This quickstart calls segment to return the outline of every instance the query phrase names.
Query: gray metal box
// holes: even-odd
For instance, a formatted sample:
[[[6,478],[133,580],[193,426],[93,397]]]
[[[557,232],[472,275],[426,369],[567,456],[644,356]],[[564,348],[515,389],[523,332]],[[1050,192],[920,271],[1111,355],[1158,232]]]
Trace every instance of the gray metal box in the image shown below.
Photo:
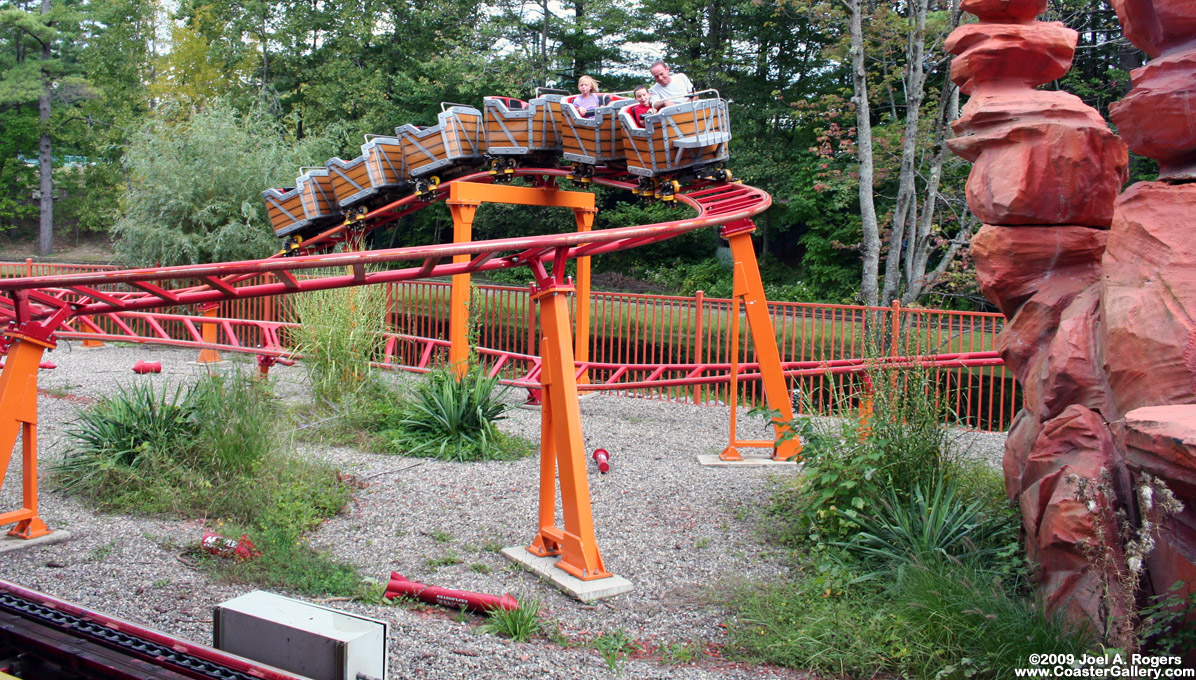
[[[263,591],[255,591],[217,605],[214,612],[214,647],[244,657],[317,680],[357,680],[359,675],[387,680],[387,626],[385,622],[299,601]]]

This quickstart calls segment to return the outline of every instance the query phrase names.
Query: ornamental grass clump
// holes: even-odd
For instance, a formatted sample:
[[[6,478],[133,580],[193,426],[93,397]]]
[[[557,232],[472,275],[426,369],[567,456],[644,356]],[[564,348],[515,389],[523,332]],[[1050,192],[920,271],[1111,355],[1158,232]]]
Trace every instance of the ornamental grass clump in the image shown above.
[[[292,311],[301,325],[292,331],[295,350],[303,356],[303,365],[317,403],[334,408],[368,388],[372,381],[371,362],[382,357],[385,344],[387,301],[386,286],[371,285],[307,292],[292,296]]]
[[[91,498],[104,508],[204,516],[229,505],[242,505],[248,490],[243,482],[278,448],[276,422],[277,408],[265,387],[243,374],[229,376],[211,375],[192,385],[155,385],[145,380],[120,387],[114,395],[104,397],[83,412],[66,432],[67,451],[62,462],[53,469],[53,480],[63,489]]]

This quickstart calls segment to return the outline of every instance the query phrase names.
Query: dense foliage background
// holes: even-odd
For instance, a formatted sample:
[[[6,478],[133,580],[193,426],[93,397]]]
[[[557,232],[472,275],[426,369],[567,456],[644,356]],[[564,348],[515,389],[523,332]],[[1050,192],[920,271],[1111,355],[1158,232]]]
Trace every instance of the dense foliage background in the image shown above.
[[[759,220],[758,240],[774,288],[790,298],[849,303],[861,299],[861,254],[870,220],[880,229],[882,294],[925,305],[976,307],[966,243],[976,226],[961,196],[968,166],[941,149],[960,104],[941,41],[962,20],[957,0],[892,3],[869,0],[577,0],[539,4],[501,0],[182,0],[0,0],[0,237],[35,230],[39,213],[38,144],[52,143],[54,225],[59,233],[112,232],[120,259],[137,264],[199,262],[267,254],[275,244],[259,201],[261,189],[290,183],[301,165],[321,165],[331,156],[356,157],[364,133],[388,133],[405,122],[430,123],[444,100],[478,105],[485,94],[529,97],[537,85],[571,87],[582,73],[597,77],[604,91],[620,91],[646,81],[649,63],[659,58],[732,101],[734,175],[773,193],[775,206]],[[1052,0],[1046,20],[1060,20],[1081,31],[1075,69],[1058,83],[1103,111],[1128,90],[1128,73],[1143,57],[1121,37],[1114,12],[1105,0]],[[717,268],[717,238],[703,237],[597,261],[595,266],[659,281],[700,281]],[[448,212],[437,207],[375,237],[378,247],[447,239]],[[478,237],[503,235],[513,228],[568,229],[570,221],[552,214],[483,210],[477,227]],[[646,207],[614,193],[603,194],[599,227],[668,217],[664,207]],[[851,79],[849,12],[862,14],[867,95]],[[866,95],[873,142],[867,150],[857,147],[857,108]],[[859,192],[858,169],[865,154],[874,166],[871,192]],[[862,196],[874,200],[876,218],[861,219]],[[1137,159],[1136,175],[1150,173],[1149,163]]]

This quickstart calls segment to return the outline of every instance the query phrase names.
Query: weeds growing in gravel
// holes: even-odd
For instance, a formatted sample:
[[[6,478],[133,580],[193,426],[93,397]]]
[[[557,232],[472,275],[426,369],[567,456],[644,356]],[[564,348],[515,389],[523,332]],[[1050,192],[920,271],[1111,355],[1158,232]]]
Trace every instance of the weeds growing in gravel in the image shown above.
[[[524,598],[516,609],[511,610],[496,608],[489,611],[486,622],[481,625],[480,629],[484,632],[504,636],[518,642],[525,642],[545,629],[545,623],[541,616],[542,602],[538,599],[528,599]]]
[[[302,536],[339,511],[351,495],[332,468],[291,456],[280,433],[278,405],[267,385],[243,372],[226,375],[212,374],[191,385],[155,388],[150,382],[136,382],[86,408],[67,432],[64,461],[54,468],[49,480],[64,490],[82,496],[105,510],[202,518],[222,518],[221,533],[234,537],[247,534],[263,555],[240,563],[196,552],[202,563],[228,578],[312,593],[356,594],[360,578],[352,567],[337,564],[309,549]]]
[[[602,633],[591,641],[592,646],[600,653],[611,672],[618,675],[622,673],[622,669],[628,656],[633,652],[636,646],[634,639],[629,636],[622,627],[611,633]]]

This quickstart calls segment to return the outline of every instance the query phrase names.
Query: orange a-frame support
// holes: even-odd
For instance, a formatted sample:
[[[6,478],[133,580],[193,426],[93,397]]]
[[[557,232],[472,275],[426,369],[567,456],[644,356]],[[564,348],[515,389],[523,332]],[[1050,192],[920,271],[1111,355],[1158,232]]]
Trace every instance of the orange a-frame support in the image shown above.
[[[0,526],[15,522],[16,526],[7,533],[20,538],[31,539],[52,533],[38,515],[37,426],[37,372],[44,352],[57,346],[51,334],[69,314],[69,308],[63,308],[49,318],[39,323],[28,321],[29,293],[22,291],[16,293],[14,307],[16,322],[6,331],[0,343],[11,343],[3,369],[0,373],[0,482],[8,467],[16,440],[19,434],[22,442],[22,508],[0,514]]]
[[[787,460],[797,457],[801,450],[800,440],[795,436],[788,436],[790,423],[794,417],[772,324],[768,314],[766,298],[751,237],[756,225],[749,220],[741,220],[722,227],[720,235],[727,240],[732,253],[733,265],[733,299],[730,337],[731,363],[731,377],[729,393],[730,411],[729,446],[719,455],[723,461],[743,461],[738,447],[773,448],[772,459]],[[742,441],[737,439],[737,420],[740,307],[741,301],[754,342],[767,403],[770,410],[779,414],[773,424],[777,440]]]
[[[558,250],[550,271],[539,261],[530,263],[538,289],[534,297],[541,309],[542,401],[542,426],[538,532],[528,550],[539,556],[560,555],[557,566],[578,579],[589,580],[612,576],[604,568],[594,533],[574,361],[588,358],[589,318],[589,257],[579,258],[575,350],[569,342],[573,335],[567,298],[576,291],[564,277],[568,251],[564,248]],[[451,186],[448,202],[454,221],[454,243],[467,243],[472,237],[473,217],[483,202],[567,208],[573,210],[579,232],[590,231],[596,213],[594,193],[559,190],[554,187],[517,187],[506,185],[456,183]],[[465,371],[469,350],[467,332],[469,273],[453,276],[450,315],[450,363],[459,371]],[[564,529],[556,527],[556,496],[558,468]]]

